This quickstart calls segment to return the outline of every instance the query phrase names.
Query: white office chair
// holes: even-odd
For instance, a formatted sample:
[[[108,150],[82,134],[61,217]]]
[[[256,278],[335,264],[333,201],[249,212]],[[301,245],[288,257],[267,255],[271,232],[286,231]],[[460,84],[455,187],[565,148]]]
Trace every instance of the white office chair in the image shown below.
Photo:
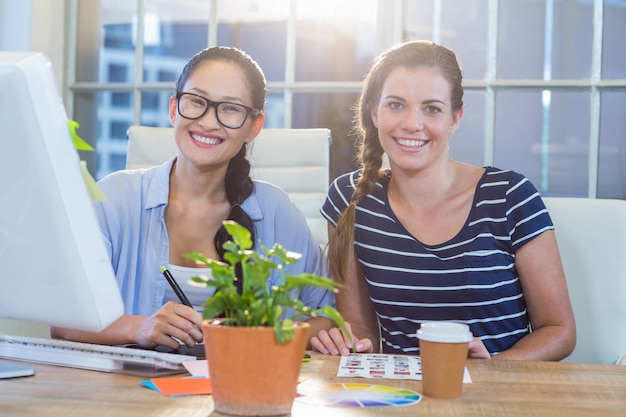
[[[320,209],[325,199],[329,183],[329,162],[330,130],[323,128],[316,129],[263,129],[250,148],[251,178],[269,182],[280,187],[287,192],[294,203],[304,212],[313,235],[324,246],[327,242],[327,223],[320,213]],[[128,142],[126,167],[130,169],[146,168],[164,162],[176,153],[177,149],[173,136],[173,128],[163,128],[140,126],[131,126],[128,130]]]
[[[544,201],[552,217],[564,267],[577,326],[577,344],[575,350],[565,361],[576,362],[615,364],[622,354],[626,354],[626,201],[622,200],[546,197]]]

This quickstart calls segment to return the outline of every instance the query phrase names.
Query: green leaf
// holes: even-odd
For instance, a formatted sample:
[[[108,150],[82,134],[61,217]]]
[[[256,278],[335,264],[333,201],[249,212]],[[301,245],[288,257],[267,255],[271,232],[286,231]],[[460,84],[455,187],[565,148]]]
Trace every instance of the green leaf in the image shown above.
[[[288,342],[294,338],[295,332],[295,325],[293,321],[289,319],[286,319],[281,322],[279,322],[274,326],[276,334],[276,337],[279,343],[284,343]]]
[[[223,314],[227,308],[228,304],[224,298],[224,293],[217,293],[207,300],[204,305],[204,309],[202,315],[205,320],[217,317]]]
[[[335,292],[340,288],[340,284],[328,278],[309,273],[304,273],[297,276],[286,275],[286,285],[292,288],[303,288],[307,286],[313,286],[323,288]]]
[[[233,239],[234,243],[240,248],[244,249],[248,249],[252,247],[253,243],[251,239],[251,234],[249,230],[235,222],[236,221],[228,220],[223,222],[224,226]]]

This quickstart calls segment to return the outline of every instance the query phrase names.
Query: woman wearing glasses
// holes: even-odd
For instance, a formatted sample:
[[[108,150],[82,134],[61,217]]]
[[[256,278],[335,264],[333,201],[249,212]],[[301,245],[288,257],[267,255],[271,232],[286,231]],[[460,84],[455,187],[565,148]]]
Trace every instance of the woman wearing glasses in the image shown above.
[[[310,232],[304,216],[280,189],[267,183],[253,181],[249,176],[250,165],[246,157],[247,147],[259,133],[264,123],[264,108],[267,89],[265,77],[256,62],[240,49],[215,46],[199,52],[185,66],[175,86],[176,90],[169,103],[169,113],[179,154],[162,165],[145,170],[118,171],[98,182],[109,201],[95,205],[124,301],[126,314],[99,334],[54,328],[52,336],[103,344],[137,344],[151,349],[160,345],[178,349],[181,342],[190,347],[202,341],[200,312],[181,303],[162,274],[161,266],[167,267],[193,306],[200,306],[211,294],[212,288],[197,288],[186,284],[191,275],[210,275],[210,271],[199,268],[183,254],[201,252],[209,257],[222,259],[222,244],[229,238],[221,223],[227,219],[235,220],[252,231],[253,242],[262,241],[268,248],[276,242],[304,256],[286,272],[296,274],[307,272],[325,274],[320,246]],[[332,293],[316,288],[302,290],[299,298],[314,309],[334,302]],[[312,335],[331,325],[330,319],[320,317],[309,319]],[[278,280],[277,274],[269,278],[270,285]]]

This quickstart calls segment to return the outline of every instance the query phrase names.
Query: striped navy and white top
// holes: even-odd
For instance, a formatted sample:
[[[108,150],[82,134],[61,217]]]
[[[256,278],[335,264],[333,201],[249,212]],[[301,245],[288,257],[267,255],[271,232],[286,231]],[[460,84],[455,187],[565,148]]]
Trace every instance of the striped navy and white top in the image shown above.
[[[471,211],[465,225],[455,237],[444,243],[436,245],[426,245],[417,240],[404,228],[390,208],[387,194],[388,178],[379,182],[374,192],[362,200],[357,207],[355,225],[355,248],[379,322],[384,352],[419,354],[419,345],[416,332],[421,322],[432,320],[451,320],[468,324],[475,337],[480,337],[491,354],[496,354],[509,348],[531,331],[525,303],[515,264],[515,253],[523,245],[546,230],[553,229],[553,224],[538,191],[528,179],[516,172],[488,167],[477,186]],[[338,177],[331,185],[321,213],[334,225],[350,200],[360,173],[356,171]]]

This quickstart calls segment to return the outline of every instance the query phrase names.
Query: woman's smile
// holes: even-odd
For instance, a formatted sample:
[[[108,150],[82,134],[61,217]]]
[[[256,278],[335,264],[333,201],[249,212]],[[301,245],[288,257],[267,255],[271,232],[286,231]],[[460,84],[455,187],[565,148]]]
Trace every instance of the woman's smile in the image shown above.
[[[191,133],[190,135],[194,141],[199,143],[199,146],[205,147],[203,146],[206,145],[213,146],[218,145],[224,142],[224,140],[214,135],[202,135],[198,133]]]
[[[423,148],[428,142],[428,140],[413,139],[403,138],[394,137],[394,141],[400,145],[404,147],[413,148]]]

